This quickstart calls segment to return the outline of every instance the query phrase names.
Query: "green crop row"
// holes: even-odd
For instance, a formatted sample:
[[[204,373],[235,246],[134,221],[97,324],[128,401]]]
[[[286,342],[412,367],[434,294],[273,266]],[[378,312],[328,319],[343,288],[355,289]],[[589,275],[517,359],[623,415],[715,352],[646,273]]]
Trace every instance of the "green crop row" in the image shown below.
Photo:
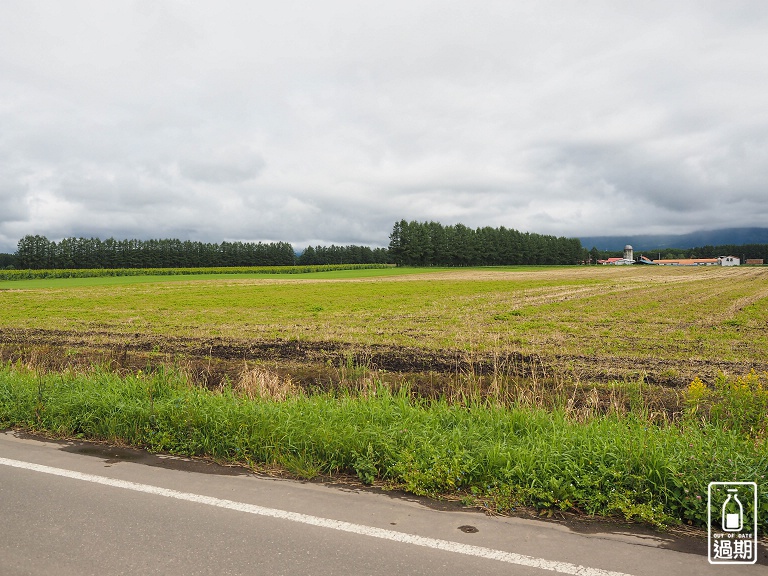
[[[363,394],[289,394],[280,401],[265,395],[246,395],[231,387],[217,392],[191,386],[182,374],[169,369],[123,376],[99,369],[84,372],[42,373],[9,364],[0,368],[0,427],[20,427],[66,437],[88,438],[125,443],[177,454],[205,456],[256,466],[278,466],[302,478],[343,473],[355,474],[362,482],[403,489],[418,494],[458,499],[504,513],[519,506],[574,511],[592,515],[621,515],[660,526],[681,522],[704,526],[707,518],[706,489],[710,481],[755,481],[760,485],[759,512],[761,533],[768,533],[768,497],[765,476],[768,471],[767,442],[695,417],[659,426],[639,412],[591,418],[581,422],[570,419],[564,410],[546,411],[529,407],[502,407],[483,404],[459,405],[441,401],[416,400],[405,391],[394,393],[382,385],[373,385]]]
[[[132,269],[128,268],[108,269],[58,269],[36,270],[0,270],[0,280],[19,280],[65,278],[81,278],[127,276],[157,276],[180,275],[221,274],[297,274],[332,271],[391,268],[390,264],[339,264],[333,265],[266,266],[246,267],[176,268],[144,268]]]

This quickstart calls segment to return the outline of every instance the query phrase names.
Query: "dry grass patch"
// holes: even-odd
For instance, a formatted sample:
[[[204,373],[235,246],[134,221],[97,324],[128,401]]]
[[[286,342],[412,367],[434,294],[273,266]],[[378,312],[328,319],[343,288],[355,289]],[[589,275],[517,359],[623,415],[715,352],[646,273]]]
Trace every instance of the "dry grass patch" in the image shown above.
[[[268,399],[281,401],[301,393],[302,388],[294,384],[289,376],[281,375],[262,366],[246,367],[232,386],[235,392],[251,400],[260,399]]]

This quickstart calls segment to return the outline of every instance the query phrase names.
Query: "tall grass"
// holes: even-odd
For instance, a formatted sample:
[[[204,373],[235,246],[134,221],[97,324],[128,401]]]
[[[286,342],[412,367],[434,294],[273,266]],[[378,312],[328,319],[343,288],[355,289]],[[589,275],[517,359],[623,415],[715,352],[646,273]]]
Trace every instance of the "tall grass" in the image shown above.
[[[154,372],[120,376],[102,369],[44,374],[10,363],[0,369],[0,426],[21,427],[68,437],[81,437],[135,445],[178,454],[199,455],[256,466],[278,466],[302,478],[343,473],[354,474],[365,483],[405,489],[416,494],[456,498],[502,512],[521,506],[604,515],[620,515],[662,526],[677,522],[705,524],[707,484],[711,481],[756,481],[760,486],[761,532],[768,533],[768,495],[765,477],[768,470],[767,441],[695,416],[672,424],[654,424],[640,411],[575,420],[565,409],[544,410],[533,407],[505,407],[487,403],[416,399],[404,388],[397,392],[375,382],[354,394],[341,392],[307,395],[258,371],[235,385],[212,391],[190,385],[183,373],[161,368]]]

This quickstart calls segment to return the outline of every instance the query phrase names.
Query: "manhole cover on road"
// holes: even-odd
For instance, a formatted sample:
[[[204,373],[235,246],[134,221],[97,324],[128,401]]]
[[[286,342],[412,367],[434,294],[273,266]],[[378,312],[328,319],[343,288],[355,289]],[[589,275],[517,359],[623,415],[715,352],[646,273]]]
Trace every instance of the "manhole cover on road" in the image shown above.
[[[479,531],[476,527],[469,525],[464,525],[457,528],[463,532],[468,533],[476,533]]]

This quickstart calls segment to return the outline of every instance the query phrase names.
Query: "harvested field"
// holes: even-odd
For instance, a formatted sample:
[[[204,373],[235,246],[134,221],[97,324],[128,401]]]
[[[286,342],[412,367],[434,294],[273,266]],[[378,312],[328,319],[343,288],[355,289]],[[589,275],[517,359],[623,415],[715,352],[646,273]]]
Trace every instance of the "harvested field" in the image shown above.
[[[329,367],[353,366],[371,371],[395,373],[415,381],[453,376],[560,379],[595,383],[639,379],[669,388],[688,384],[696,376],[709,381],[721,372],[733,374],[768,370],[768,270],[762,268],[548,267],[513,269],[429,270],[408,274],[367,277],[361,272],[345,277],[213,279],[115,284],[39,284],[39,288],[0,291],[4,312],[0,319],[0,358],[60,366],[70,363],[106,362],[127,369],[183,359],[205,384],[214,385],[241,372],[245,363],[267,363],[309,386],[329,381]]]

